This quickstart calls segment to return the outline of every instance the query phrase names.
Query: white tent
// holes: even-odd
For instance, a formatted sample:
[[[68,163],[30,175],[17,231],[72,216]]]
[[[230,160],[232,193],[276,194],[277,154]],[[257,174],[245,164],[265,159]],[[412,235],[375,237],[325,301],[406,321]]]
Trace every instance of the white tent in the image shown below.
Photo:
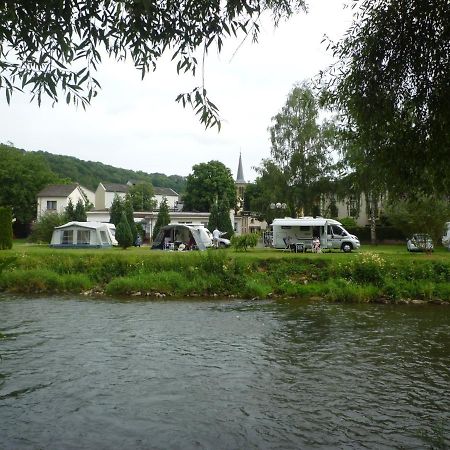
[[[111,247],[115,240],[111,233],[111,224],[96,222],[77,222],[73,221],[65,224],[54,229],[50,245],[52,247],[65,248],[69,247],[82,248],[96,247],[94,248],[105,247]]]

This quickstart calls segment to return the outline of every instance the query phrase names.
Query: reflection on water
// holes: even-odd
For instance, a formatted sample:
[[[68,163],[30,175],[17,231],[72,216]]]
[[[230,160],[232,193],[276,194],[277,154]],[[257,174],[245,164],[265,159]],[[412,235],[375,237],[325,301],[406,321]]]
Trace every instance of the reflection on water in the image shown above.
[[[198,302],[135,302],[68,299],[38,299],[4,298],[0,303],[0,356],[0,449],[259,449],[336,448],[449,448],[450,314],[448,307],[304,304],[297,302],[202,301]]]

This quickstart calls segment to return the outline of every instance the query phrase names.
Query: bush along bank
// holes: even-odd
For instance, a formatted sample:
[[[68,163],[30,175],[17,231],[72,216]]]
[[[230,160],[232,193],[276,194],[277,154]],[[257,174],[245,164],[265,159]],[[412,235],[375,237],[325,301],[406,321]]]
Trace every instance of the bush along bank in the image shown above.
[[[275,298],[319,299],[344,302],[406,302],[413,301],[450,302],[450,260],[407,259],[385,258],[375,253],[364,253],[348,258],[319,257],[315,255],[299,258],[290,255],[274,258],[269,256],[253,257],[249,255],[218,251],[180,253],[172,252],[152,253],[144,256],[120,254],[58,254],[40,255],[25,254],[15,257],[0,257],[0,292],[35,294],[55,294],[66,293],[91,295],[130,296],[153,298],[218,297],[233,297],[258,299]]]

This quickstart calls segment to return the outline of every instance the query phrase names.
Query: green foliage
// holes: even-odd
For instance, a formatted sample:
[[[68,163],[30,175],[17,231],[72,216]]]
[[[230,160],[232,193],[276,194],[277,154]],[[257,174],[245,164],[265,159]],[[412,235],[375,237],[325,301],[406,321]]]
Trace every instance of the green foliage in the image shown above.
[[[137,182],[141,182],[155,186],[171,188],[179,193],[184,193],[186,182],[186,178],[178,175],[167,175],[156,173],[149,174],[141,171],[134,171],[115,167],[98,162],[88,161],[84,161],[74,157],[62,155],[55,155],[47,152],[39,151],[34,154],[40,155],[47,163],[53,172],[61,178],[70,180],[95,191],[100,181],[105,180],[114,183],[125,183],[130,180]]]
[[[413,0],[409,1],[387,0],[363,0],[358,6],[354,23],[340,42],[331,47],[338,62],[331,73],[329,80],[332,101],[341,111],[352,135],[351,140],[365,161],[370,162],[372,178],[392,192],[399,194],[412,193],[424,193],[430,195],[450,195],[450,175],[447,164],[450,145],[450,112],[448,98],[448,72],[450,53],[448,34],[448,2],[444,0]]]
[[[219,205],[226,201],[229,209],[233,209],[236,204],[236,194],[234,181],[230,170],[222,162],[212,160],[207,163],[201,163],[193,166],[193,172],[187,177],[186,192],[184,199],[184,211],[190,211],[209,212],[216,201]]]
[[[250,233],[248,234],[236,235],[232,236],[231,241],[232,246],[234,247],[236,251],[246,251],[250,248],[255,248],[259,240],[259,235],[255,233]]]
[[[87,221],[86,209],[84,203],[80,198],[77,202],[74,212],[74,219],[72,220],[83,222]]]
[[[42,214],[38,220],[32,225],[31,233],[29,238],[31,242],[40,243],[44,243],[49,244],[51,241],[52,235],[55,227],[65,224],[68,221],[65,213],[60,213],[49,211],[45,212],[47,213]]]
[[[129,195],[126,195],[124,203],[124,210],[130,229],[132,236],[132,243],[135,243],[137,238],[137,230],[136,225],[134,221],[134,216],[133,214],[134,212],[131,199]]]
[[[156,222],[154,228],[152,237],[153,241],[157,236],[161,228],[169,224],[170,222],[169,208],[168,207],[167,199],[164,197],[160,205],[159,206],[159,210]]]
[[[284,197],[273,201],[287,203],[292,212],[301,211],[306,215],[311,215],[319,196],[322,192],[322,185],[333,173],[334,168],[330,148],[338,143],[336,127],[332,121],[319,121],[319,102],[309,85],[305,82],[300,85],[296,85],[289,94],[286,104],[282,107],[281,111],[272,118],[272,123],[269,128],[271,141],[271,163],[278,169],[279,173],[274,179],[275,185],[279,185]],[[263,176],[267,176],[268,168],[275,169],[266,163],[262,167],[260,172]]]
[[[12,231],[12,209],[7,207],[0,207],[0,250],[11,249],[12,247],[13,232]]]
[[[394,253],[378,253],[370,252],[348,255],[332,254],[290,254],[273,251],[255,251],[244,253],[221,252],[212,250],[204,252],[151,252],[135,249],[124,253],[117,249],[99,250],[72,250],[56,251],[47,247],[34,250],[28,246],[15,255],[13,250],[7,250],[0,255],[0,291],[29,293],[62,292],[80,292],[87,289],[102,291],[112,295],[128,295],[138,293],[152,298],[159,292],[171,297],[230,295],[246,298],[291,297],[301,299],[319,298],[331,301],[348,302],[395,301],[413,299],[450,301],[450,262],[442,249],[441,256],[411,255],[404,251],[404,247]]]
[[[130,198],[134,211],[152,211],[156,206],[157,201],[154,198],[154,190],[152,184],[147,182],[140,182],[130,187],[128,194]]]
[[[358,226],[356,220],[352,217],[342,217],[344,218],[339,218],[338,220],[346,229],[351,228],[357,227]]]
[[[214,202],[211,207],[210,212],[207,228],[211,231],[217,228],[218,229],[220,230],[219,223],[219,213],[218,206],[216,202]]]
[[[450,220],[450,202],[443,198],[438,198],[425,196],[421,196],[415,198],[391,202],[385,212],[394,226],[399,229],[408,237],[415,233],[425,233],[430,234],[435,245],[441,242],[441,238],[443,234],[444,223]]]
[[[116,194],[115,195],[109,211],[110,213],[110,223],[112,223],[116,226],[118,225],[121,219],[123,211],[124,212],[125,211],[124,206],[124,201],[121,197]]]
[[[159,3],[135,2],[127,3],[98,0],[83,2],[76,0],[67,0],[63,7],[58,3],[20,1],[13,4],[6,3],[1,12],[0,31],[2,42],[0,86],[6,91],[6,99],[9,104],[13,92],[21,90],[26,86],[39,105],[44,94],[56,103],[62,92],[67,103],[81,104],[84,108],[96,96],[100,85],[93,76],[101,60],[100,49],[106,50],[107,55],[119,61],[130,58],[142,76],[155,69],[160,57],[170,48],[177,72],[196,74],[198,52],[214,48],[221,51],[225,37],[252,34],[255,40],[258,36],[260,15],[266,10],[271,11],[276,23],[281,17],[288,16],[305,5],[302,0],[282,1],[257,1],[241,0],[223,3],[211,2],[201,2],[194,5],[189,2],[169,2]],[[219,125],[216,107],[207,99],[204,85],[186,94],[182,94],[177,98],[184,104],[191,104],[205,126]]]
[[[36,199],[37,194],[42,188],[50,183],[57,183],[61,180],[52,172],[43,158],[35,153],[29,153],[4,144],[0,144],[0,206],[8,206],[12,208],[14,217],[22,224],[30,223],[36,216],[36,212],[37,208]]]
[[[133,235],[125,212],[122,212],[122,216],[120,221],[116,227],[116,231],[115,236],[119,246],[125,249],[129,247],[133,244]]]
[[[80,199],[78,200],[75,209],[72,202],[70,198],[68,204],[65,210],[65,214],[67,221],[76,221],[83,222],[87,221],[86,208],[85,203]]]
[[[230,210],[226,196],[224,196],[220,204],[219,204],[217,221],[219,230],[226,233],[225,236],[228,240],[234,235],[234,228],[230,216]]]
[[[69,221],[75,221],[75,209],[73,203],[71,199],[69,199],[68,204],[65,209],[65,214],[68,222]]]

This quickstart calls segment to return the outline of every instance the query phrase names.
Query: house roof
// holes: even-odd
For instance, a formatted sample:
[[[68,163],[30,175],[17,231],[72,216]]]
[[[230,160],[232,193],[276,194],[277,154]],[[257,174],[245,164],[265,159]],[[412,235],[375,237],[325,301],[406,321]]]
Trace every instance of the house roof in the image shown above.
[[[155,195],[168,196],[178,196],[178,192],[177,194],[173,189],[169,188],[161,187],[154,187],[154,193]]]
[[[113,183],[102,182],[103,187],[105,188],[106,192],[119,192],[124,193],[128,192],[129,188],[129,186],[125,184]]]
[[[37,197],[67,197],[79,186],[76,182],[71,184],[55,184],[49,185],[42,189],[37,195]]]

